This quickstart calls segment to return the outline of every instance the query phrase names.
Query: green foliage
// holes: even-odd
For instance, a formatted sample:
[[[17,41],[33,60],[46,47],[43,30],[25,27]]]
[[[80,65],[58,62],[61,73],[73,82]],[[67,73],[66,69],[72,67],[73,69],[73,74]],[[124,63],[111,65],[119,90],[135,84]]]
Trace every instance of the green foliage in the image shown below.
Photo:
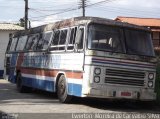
[[[25,25],[25,21],[24,18],[22,18],[18,21],[20,21],[19,25],[22,27],[26,26]]]
[[[156,81],[155,90],[157,94],[157,101],[160,101],[160,63],[157,64],[156,75]]]

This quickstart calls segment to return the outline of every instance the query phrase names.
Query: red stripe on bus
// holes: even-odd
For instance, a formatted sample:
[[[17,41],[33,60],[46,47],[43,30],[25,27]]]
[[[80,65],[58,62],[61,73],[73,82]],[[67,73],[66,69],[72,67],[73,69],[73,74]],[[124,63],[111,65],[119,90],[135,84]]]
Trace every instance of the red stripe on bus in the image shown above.
[[[58,72],[60,71],[54,70],[49,70],[43,69],[45,70],[41,69],[37,69],[25,68],[21,68],[21,73],[35,75],[45,76],[52,77],[56,77]],[[67,78],[82,79],[83,77],[83,73],[82,72],[78,72],[66,71],[62,71],[66,73],[65,74]]]

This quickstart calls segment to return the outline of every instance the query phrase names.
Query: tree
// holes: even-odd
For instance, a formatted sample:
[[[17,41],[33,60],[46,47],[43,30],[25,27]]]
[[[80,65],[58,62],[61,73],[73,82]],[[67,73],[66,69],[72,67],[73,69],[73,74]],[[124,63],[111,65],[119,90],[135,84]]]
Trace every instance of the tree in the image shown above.
[[[22,18],[18,21],[20,21],[19,25],[22,27],[26,26],[25,25],[25,21],[24,18]]]

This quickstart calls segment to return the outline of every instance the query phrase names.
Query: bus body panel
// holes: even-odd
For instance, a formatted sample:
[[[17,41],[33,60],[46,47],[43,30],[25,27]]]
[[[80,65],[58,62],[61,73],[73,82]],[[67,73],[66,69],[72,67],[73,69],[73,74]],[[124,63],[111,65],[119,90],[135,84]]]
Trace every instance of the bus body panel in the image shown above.
[[[27,86],[36,88],[52,92],[55,92],[56,90],[56,86],[57,76],[60,74],[64,74],[66,78],[68,86],[68,91],[69,95],[81,96],[82,85],[83,79],[83,68],[84,54],[82,53],[77,53],[59,54],[55,54],[49,53],[51,54],[43,53],[21,53],[19,56],[17,64],[17,71],[20,71],[22,76],[23,82],[24,85]]]

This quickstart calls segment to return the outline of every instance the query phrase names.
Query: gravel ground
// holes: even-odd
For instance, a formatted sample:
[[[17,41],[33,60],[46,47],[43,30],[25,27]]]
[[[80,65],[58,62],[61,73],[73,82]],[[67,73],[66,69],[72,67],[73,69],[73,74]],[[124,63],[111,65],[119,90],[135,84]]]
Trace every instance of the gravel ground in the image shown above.
[[[160,114],[160,110],[159,106],[155,105],[151,106],[147,105],[141,105],[130,102],[122,101],[113,101],[93,99],[78,98],[74,98],[72,103],[70,104],[63,104],[59,102],[56,95],[51,93],[41,91],[37,90],[32,92],[33,93],[19,93],[16,89],[16,85],[12,84],[5,80],[0,80],[0,110],[1,112],[10,113],[30,113],[34,114],[39,113],[45,113],[48,115],[45,116],[50,117],[48,114],[47,113],[51,114],[62,113],[69,113],[68,118],[70,118],[71,114],[76,113],[102,113],[113,114],[117,113],[130,114],[132,113],[141,114],[145,113],[150,114]],[[27,119],[25,115],[22,119]],[[38,117],[36,118],[38,119],[43,116],[42,115]],[[33,119],[33,114],[32,116],[30,115]],[[56,115],[58,118],[60,115],[59,116]],[[66,118],[67,119],[67,115]]]

